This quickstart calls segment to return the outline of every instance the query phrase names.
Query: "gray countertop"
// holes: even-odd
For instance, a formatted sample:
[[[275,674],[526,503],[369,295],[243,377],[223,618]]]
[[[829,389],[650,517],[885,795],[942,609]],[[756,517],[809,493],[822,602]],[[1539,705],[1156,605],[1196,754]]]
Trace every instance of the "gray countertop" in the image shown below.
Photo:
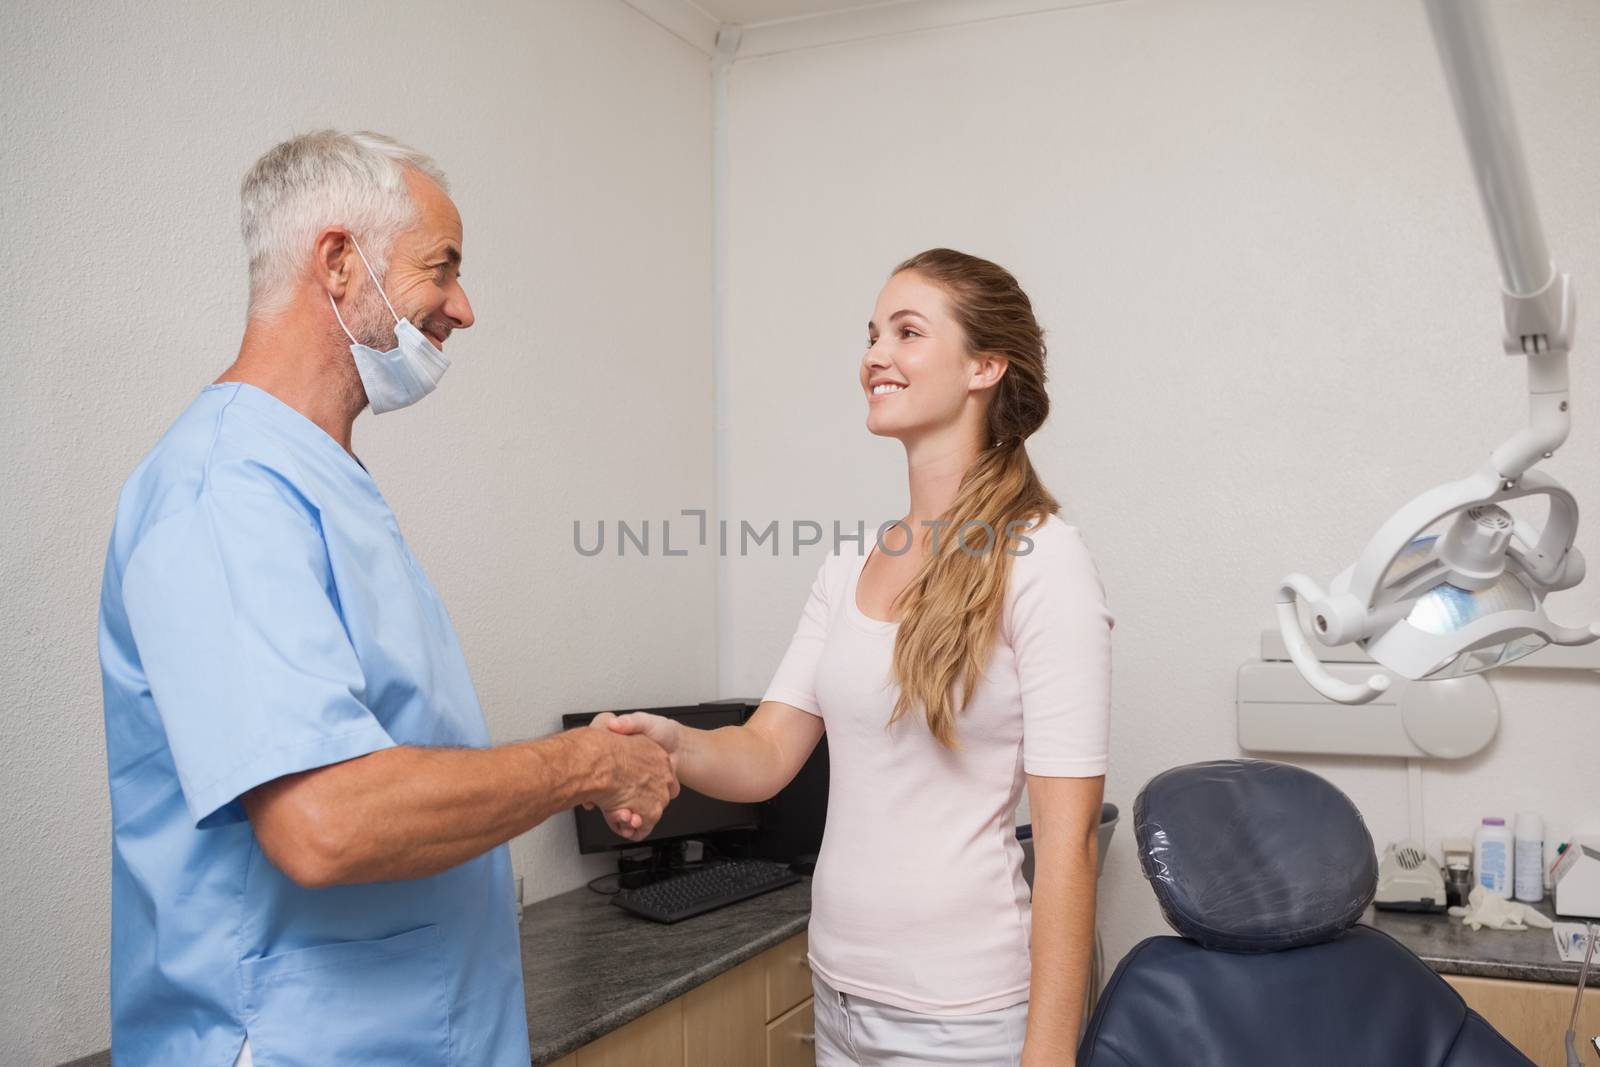
[[[580,888],[527,906],[521,928],[522,954],[533,1065],[547,1064],[639,1017],[806,929],[810,910],[810,879],[801,883],[669,926],[641,920],[610,905],[609,897]],[[1575,985],[1579,964],[1560,962],[1550,930],[1474,932],[1447,915],[1369,910],[1361,921],[1397,939],[1439,973]],[[75,1062],[68,1067],[106,1067],[109,1057],[104,1052]],[[1549,902],[1535,906],[1551,917]]]
[[[1482,930],[1474,931],[1449,915],[1376,910],[1370,907],[1361,921],[1397,939],[1438,973],[1576,985],[1580,964],[1561,962],[1551,930],[1534,927],[1524,931]],[[1553,920],[1555,916],[1548,900],[1532,906]]]
[[[524,977],[533,1065],[547,1064],[641,1016],[804,930],[809,920],[811,883],[808,877],[800,883],[667,926],[640,919],[610,904],[610,898],[581,888],[527,906],[521,930]]]

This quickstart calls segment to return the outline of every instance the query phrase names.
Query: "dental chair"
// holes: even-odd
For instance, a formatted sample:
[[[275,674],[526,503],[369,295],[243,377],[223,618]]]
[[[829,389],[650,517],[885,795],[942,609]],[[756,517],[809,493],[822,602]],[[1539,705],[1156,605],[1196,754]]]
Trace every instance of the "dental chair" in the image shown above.
[[[1458,994],[1406,947],[1358,921],[1375,894],[1376,862],[1372,839],[1352,801],[1326,780],[1295,766],[1259,760],[1226,760],[1175,767],[1150,781],[1134,803],[1134,829],[1140,861],[1167,921],[1181,936],[1154,936],[1135,946],[1116,968],[1091,1017],[1077,1056],[1078,1067],[1266,1067],[1533,1067],[1530,1061],[1465,1004]]]

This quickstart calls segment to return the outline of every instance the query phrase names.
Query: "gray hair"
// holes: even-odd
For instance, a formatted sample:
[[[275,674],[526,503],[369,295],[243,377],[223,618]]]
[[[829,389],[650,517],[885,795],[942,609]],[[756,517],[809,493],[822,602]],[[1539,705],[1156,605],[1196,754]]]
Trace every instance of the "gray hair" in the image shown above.
[[[351,133],[323,130],[294,137],[267,151],[248,171],[241,185],[241,227],[249,268],[249,315],[270,317],[283,309],[302,273],[315,235],[329,225],[343,225],[353,232],[380,279],[384,276],[393,239],[416,223],[417,209],[405,184],[404,171],[416,170],[448,192],[447,178],[430,157],[389,137],[367,131]]]

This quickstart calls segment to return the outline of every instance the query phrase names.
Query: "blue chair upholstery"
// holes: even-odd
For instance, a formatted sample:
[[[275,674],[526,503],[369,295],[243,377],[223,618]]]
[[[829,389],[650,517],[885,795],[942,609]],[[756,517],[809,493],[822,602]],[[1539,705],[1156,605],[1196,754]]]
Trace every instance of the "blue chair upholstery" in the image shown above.
[[[1357,921],[1376,892],[1376,860],[1371,838],[1354,804],[1331,784],[1304,769],[1261,760],[1228,760],[1178,767],[1153,778],[1134,804],[1134,831],[1142,867],[1168,921],[1182,937],[1156,936],[1139,943],[1117,966],[1089,1022],[1078,1055],[1078,1067],[1256,1067],[1531,1067],[1531,1062],[1464,1004],[1457,993],[1407,948]]]

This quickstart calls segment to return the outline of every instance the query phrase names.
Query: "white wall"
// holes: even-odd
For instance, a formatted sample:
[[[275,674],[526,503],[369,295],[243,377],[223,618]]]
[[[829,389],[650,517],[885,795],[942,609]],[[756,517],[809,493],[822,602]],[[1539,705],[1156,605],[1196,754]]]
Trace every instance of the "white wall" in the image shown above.
[[[868,436],[855,375],[873,302],[887,273],[902,257],[941,243],[993,258],[1017,273],[1050,333],[1054,416],[1029,450],[1095,553],[1117,616],[1113,764],[1106,790],[1126,813],[1147,778],[1174,764],[1235,755],[1234,671],[1257,653],[1277,580],[1293,569],[1329,578],[1351,560],[1385,517],[1420,490],[1465,475],[1519,425],[1526,409],[1522,363],[1499,354],[1496,264],[1420,4],[1377,0],[1133,0],[738,61],[732,74],[728,516],[881,522],[904,514],[904,461],[899,445]],[[1587,294],[1600,288],[1600,212],[1594,211],[1600,9],[1590,2],[1515,2],[1500,6],[1498,22],[1553,253]],[[1459,765],[1425,765],[1425,829],[1430,842],[1521,806],[1600,825],[1591,764],[1600,732],[1600,678],[1531,672],[1496,679],[1504,725],[1488,751]],[[821,549],[796,557],[731,560],[722,680],[729,690],[760,692],[790,637]],[[1600,383],[1592,325],[1573,356],[1575,432],[1549,468],[1591,509],[1579,546],[1600,567]],[[1363,810],[1378,846],[1407,833],[1407,774],[1399,759],[1297,759],[1343,787]],[[1164,927],[1138,870],[1127,821],[1109,854],[1101,903],[1109,959]],[[1551,601],[1566,619],[1600,616],[1600,580]]]
[[[185,404],[233,359],[243,323],[244,264],[237,233],[237,183],[254,158],[284,136],[323,126],[381,129],[433,153],[452,177],[467,237],[464,279],[480,323],[452,344],[453,368],[436,394],[416,409],[358,421],[354,440],[451,610],[496,740],[550,733],[564,710],[704,699],[714,689],[713,559],[582,559],[571,548],[571,520],[656,517],[711,502],[710,83],[706,58],[617,0],[331,5],[300,0],[262,5],[12,3],[0,11],[0,216],[9,267],[0,302],[6,337],[0,405],[0,543],[0,674],[6,695],[0,747],[0,1063],[43,1065],[106,1047],[109,835],[95,624],[101,564],[120,482]],[[604,869],[604,861],[579,862],[570,819],[558,817],[513,846],[530,900],[570,888]]]

